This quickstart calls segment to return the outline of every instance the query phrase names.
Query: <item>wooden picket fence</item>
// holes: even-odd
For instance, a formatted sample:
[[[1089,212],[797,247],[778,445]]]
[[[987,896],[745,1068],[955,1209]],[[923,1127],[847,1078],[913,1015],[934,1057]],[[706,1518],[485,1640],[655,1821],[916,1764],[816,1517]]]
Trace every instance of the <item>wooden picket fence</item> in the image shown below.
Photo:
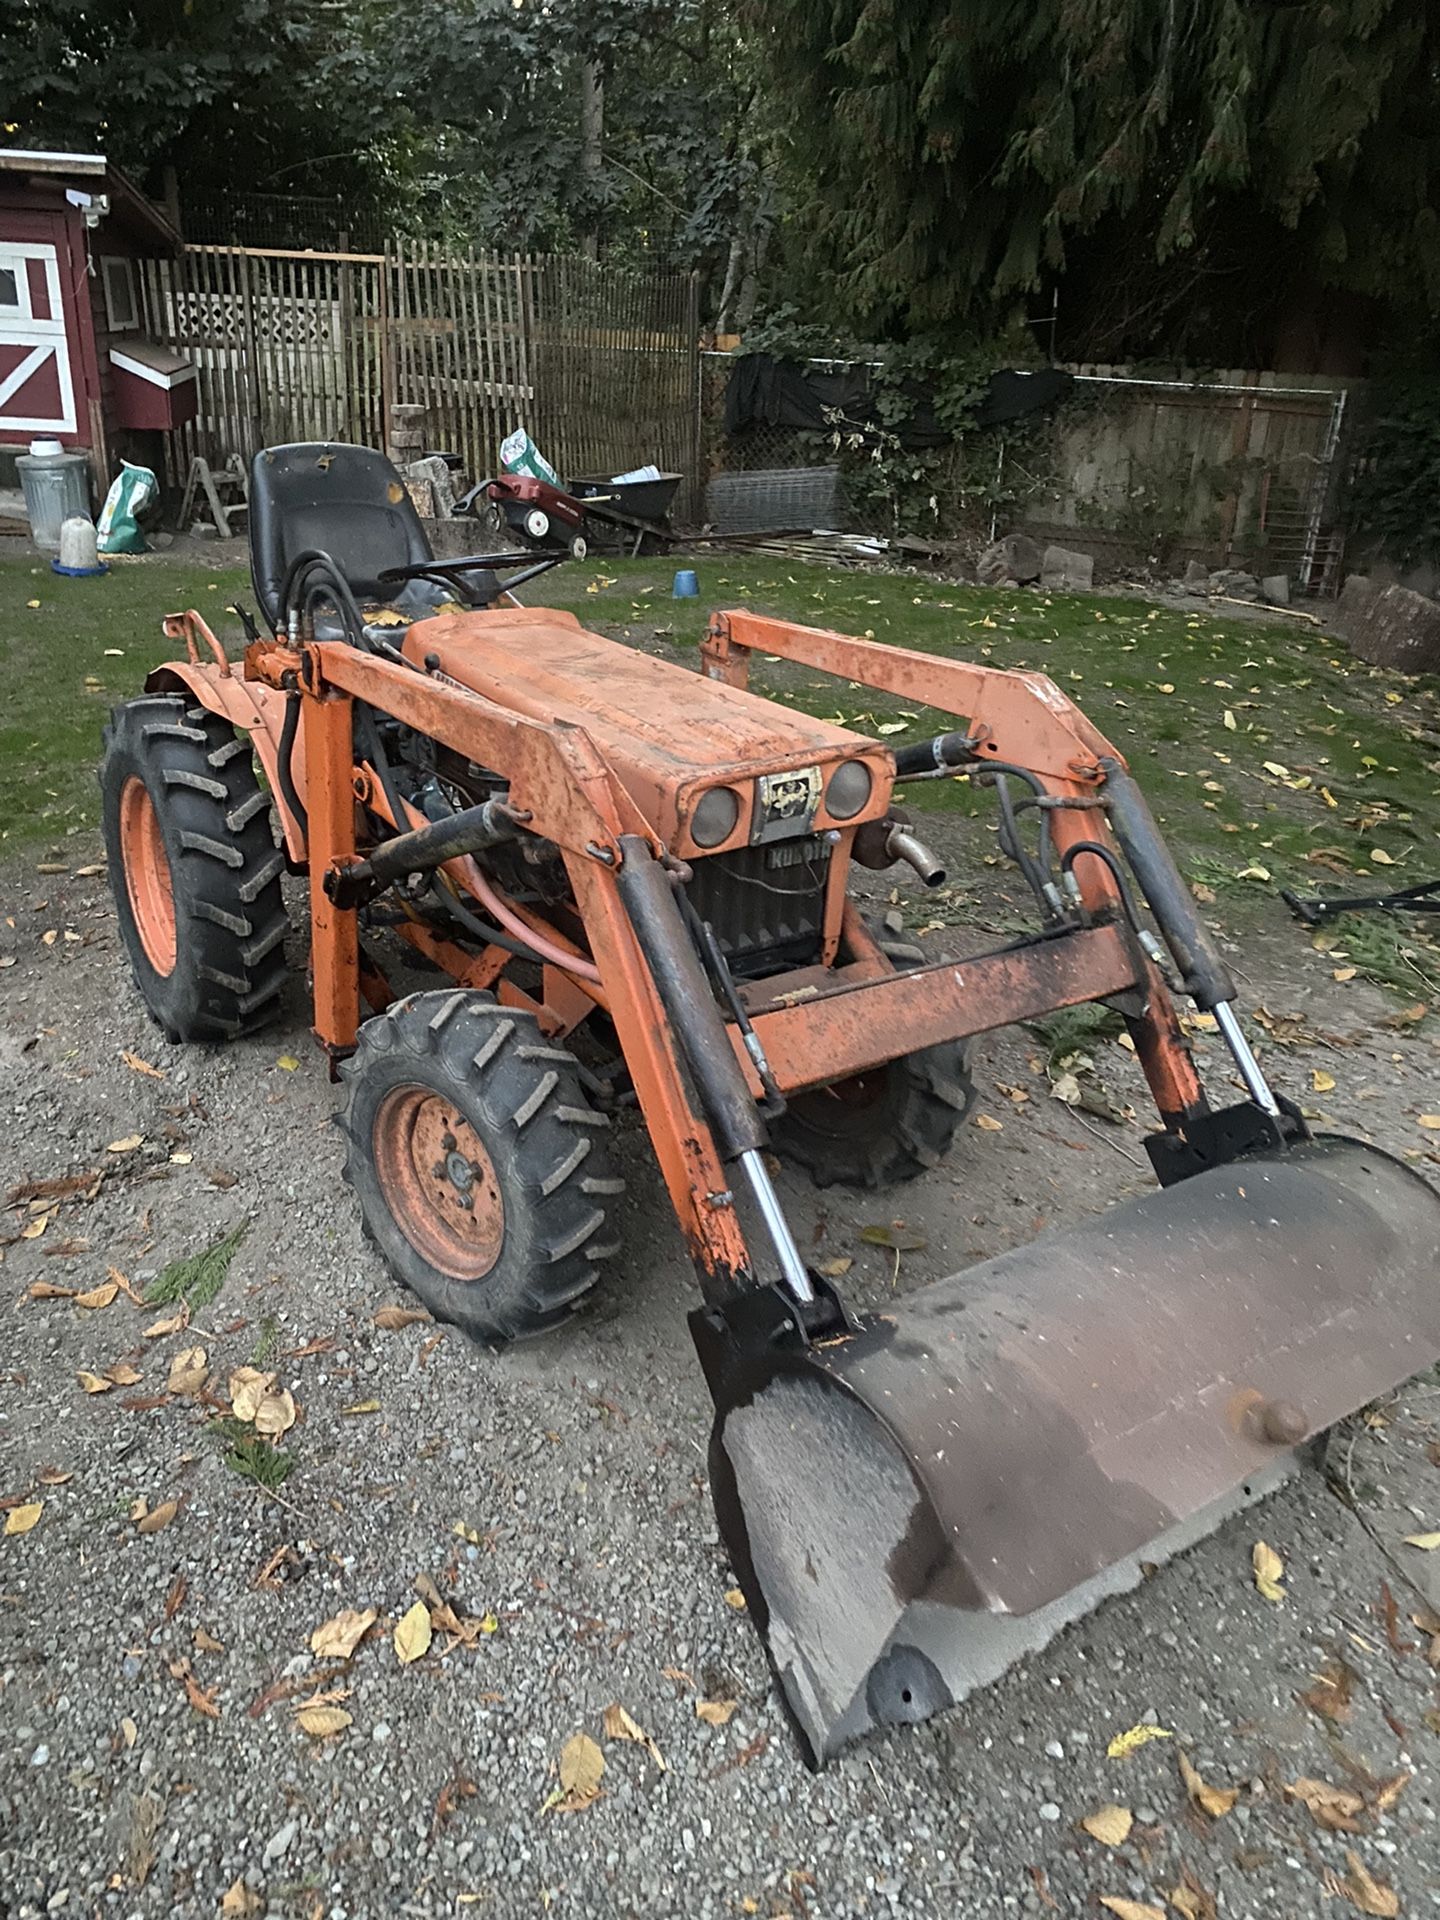
[[[460,454],[474,479],[496,471],[500,439],[522,424],[565,477],[612,473],[648,462],[688,476],[679,509],[685,511],[698,475],[699,373],[696,277],[672,270],[633,270],[569,256],[454,254],[403,243],[384,253],[315,253],[214,246],[188,246],[177,258],[144,262],[145,319],[151,334],[183,351],[197,367],[199,411],[195,422],[167,437],[169,478],[182,477],[194,452],[214,463],[288,441],[330,439],[382,447],[390,405],[407,402],[427,408],[430,447]]]

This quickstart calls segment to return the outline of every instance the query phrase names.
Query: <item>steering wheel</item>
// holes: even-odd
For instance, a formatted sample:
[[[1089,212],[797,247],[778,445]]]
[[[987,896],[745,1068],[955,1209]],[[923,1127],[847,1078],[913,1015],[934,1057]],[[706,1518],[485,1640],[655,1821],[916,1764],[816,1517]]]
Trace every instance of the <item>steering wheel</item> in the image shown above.
[[[498,568],[518,566],[525,557],[512,552],[484,554],[445,560],[437,560],[384,569],[377,575],[381,584],[412,579],[434,579],[455,590],[462,584],[457,577],[469,571],[495,572]],[[503,590],[508,591],[547,571],[569,557],[566,552],[559,552],[522,567],[520,571],[501,584]]]

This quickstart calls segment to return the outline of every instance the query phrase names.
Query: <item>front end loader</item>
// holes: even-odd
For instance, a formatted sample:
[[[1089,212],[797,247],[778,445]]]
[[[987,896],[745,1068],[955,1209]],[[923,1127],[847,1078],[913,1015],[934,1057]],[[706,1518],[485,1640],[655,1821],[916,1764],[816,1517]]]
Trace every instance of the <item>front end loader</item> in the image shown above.
[[[619,1250],[607,1220],[619,1186],[605,1146],[610,1113],[638,1105],[700,1283],[690,1328],[715,1405],[709,1475],[723,1535],[807,1758],[817,1765],[868,1729],[932,1716],[1281,1481],[1326,1428],[1440,1355],[1440,1197],[1412,1169],[1362,1141],[1312,1135],[1298,1109],[1269,1085],[1236,1017],[1234,984],[1121,756],[1052,682],[732,610],[713,615],[697,672],[588,633],[571,615],[519,605],[501,579],[524,555],[435,561],[389,463],[361,449],[303,444],[258,455],[252,487],[252,570],[263,623],[235,662],[193,611],[165,623],[183,647],[112,720],[100,780],[120,928],[145,1002],[172,1040],[233,1039],[273,1016],[283,982],[283,867],[307,876],[314,1035],[347,1085],[345,1171],[379,1252],[433,1312],[496,1346],[564,1322]],[[875,1186],[924,1175],[945,1153],[971,1099],[965,1049],[973,1035],[1092,1001],[1123,1016],[1155,1103],[1154,1192],[923,1289],[880,1314],[855,1313],[798,1248],[768,1170],[772,1150],[828,1180]],[[990,950],[932,961],[870,929],[851,894],[852,867],[909,863],[931,885],[944,875],[891,800],[897,779],[968,778],[994,795],[1001,846],[1032,892],[1034,930]],[[950,713],[955,728],[932,739],[885,743],[750,693],[746,670],[755,651]],[[1245,1096],[1212,1106],[1176,1012],[1180,997],[1215,1017]],[[396,994],[385,967],[398,949],[446,979],[439,990]]]

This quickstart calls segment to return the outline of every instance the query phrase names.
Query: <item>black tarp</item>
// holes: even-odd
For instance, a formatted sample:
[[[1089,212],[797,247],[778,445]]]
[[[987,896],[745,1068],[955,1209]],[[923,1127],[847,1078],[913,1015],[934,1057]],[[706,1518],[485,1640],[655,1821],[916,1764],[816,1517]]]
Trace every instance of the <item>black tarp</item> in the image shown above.
[[[727,385],[723,428],[728,437],[760,424],[829,433],[839,428],[862,429],[870,417],[871,370],[863,364],[816,365],[751,353],[736,359]],[[975,424],[981,427],[997,426],[1057,403],[1069,393],[1074,377],[1060,368],[997,371],[990,376],[987,392],[976,411]],[[908,417],[889,427],[907,450],[941,447],[954,437],[937,420],[930,396],[917,385]]]

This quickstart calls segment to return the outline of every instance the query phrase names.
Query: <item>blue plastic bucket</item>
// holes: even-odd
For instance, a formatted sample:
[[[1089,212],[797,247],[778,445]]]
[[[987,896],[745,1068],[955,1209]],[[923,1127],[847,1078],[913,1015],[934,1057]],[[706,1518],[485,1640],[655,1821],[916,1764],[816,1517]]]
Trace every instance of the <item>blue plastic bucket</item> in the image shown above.
[[[697,574],[694,570],[680,569],[675,572],[672,597],[677,599],[698,597],[699,591]]]

